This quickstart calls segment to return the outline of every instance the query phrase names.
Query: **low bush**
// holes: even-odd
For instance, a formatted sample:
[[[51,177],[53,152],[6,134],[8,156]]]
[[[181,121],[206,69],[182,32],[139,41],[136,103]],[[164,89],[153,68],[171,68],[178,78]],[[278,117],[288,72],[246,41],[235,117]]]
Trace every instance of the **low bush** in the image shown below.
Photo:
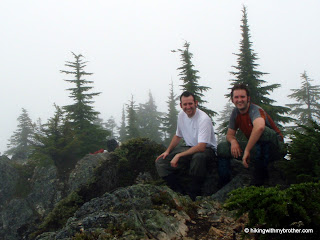
[[[309,183],[295,184],[284,190],[280,190],[279,187],[263,188],[265,187],[248,187],[234,190],[230,194],[224,205],[225,208],[229,210],[236,210],[237,216],[240,216],[244,213],[248,212],[249,220],[248,227],[277,228],[293,228],[299,221],[302,228],[306,228],[313,229],[315,232],[311,235],[305,236],[309,239],[315,236],[319,239],[319,232],[316,232],[320,227],[320,182],[316,183]],[[282,235],[280,239],[284,239],[284,235]],[[276,235],[272,237],[277,237]]]

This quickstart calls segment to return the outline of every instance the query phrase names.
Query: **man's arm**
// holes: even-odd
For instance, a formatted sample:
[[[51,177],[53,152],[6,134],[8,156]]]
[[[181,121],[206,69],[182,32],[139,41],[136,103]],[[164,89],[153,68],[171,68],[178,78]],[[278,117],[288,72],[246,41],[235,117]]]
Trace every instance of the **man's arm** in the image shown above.
[[[176,154],[172,160],[171,159],[171,163],[170,161],[172,167],[177,167],[179,159],[182,157],[186,156],[191,155],[198,152],[204,152],[206,148],[207,143],[199,143],[195,146],[194,146],[183,152]]]
[[[250,160],[250,152],[251,150],[260,138],[265,128],[265,120],[261,117],[257,117],[253,122],[253,129],[251,133],[250,137],[246,146],[243,157],[243,165],[247,168],[248,168],[248,164]]]
[[[231,155],[235,158],[237,158],[241,156],[242,152],[242,150],[235,136],[237,131],[230,128],[228,128],[227,135],[226,134],[226,139],[231,145],[230,151],[231,149]]]
[[[171,151],[178,145],[181,139],[181,137],[179,137],[176,135],[174,135],[168,147],[165,152],[164,152],[160,155],[157,157],[156,161],[161,158],[163,158],[163,159],[167,157],[165,156],[168,156]]]

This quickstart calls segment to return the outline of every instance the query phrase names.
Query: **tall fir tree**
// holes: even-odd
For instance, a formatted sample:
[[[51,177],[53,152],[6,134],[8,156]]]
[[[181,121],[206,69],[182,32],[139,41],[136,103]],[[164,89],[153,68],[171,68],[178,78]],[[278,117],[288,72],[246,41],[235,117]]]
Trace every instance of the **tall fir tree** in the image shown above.
[[[174,93],[173,88],[173,82],[171,82],[170,87],[171,85],[169,96],[167,101],[166,101],[168,108],[168,110],[164,117],[161,118],[162,124],[162,130],[164,134],[164,144],[169,145],[173,136],[175,135],[177,127],[177,122],[178,110],[176,109],[177,101],[177,97]]]
[[[199,104],[199,108],[208,114],[210,118],[214,117],[216,113],[216,112],[205,107],[204,104],[208,101],[204,100],[204,92],[208,91],[211,87],[203,86],[199,85],[198,80],[200,79],[199,74],[198,76],[199,71],[194,69],[194,66],[192,62],[193,54],[189,51],[190,43],[186,41],[184,45],[184,49],[172,50],[172,52],[180,52],[180,57],[182,64],[182,66],[176,69],[180,71],[179,75],[181,80],[183,84],[179,85],[182,87],[182,91],[188,91],[194,94],[197,98]]]
[[[137,105],[136,105],[132,94],[131,100],[130,100],[128,105],[127,106],[127,124],[126,128],[127,132],[127,140],[140,137],[138,122],[137,109]]]
[[[68,115],[68,119],[75,132],[75,134],[81,143],[81,152],[79,157],[81,157],[89,152],[93,152],[101,148],[105,148],[109,132],[98,125],[94,124],[94,122],[97,118],[99,112],[95,111],[93,106],[92,106],[94,102],[91,98],[100,94],[99,92],[93,93],[88,92],[94,87],[88,85],[94,82],[87,80],[83,77],[92,75],[94,73],[88,73],[83,69],[87,66],[85,61],[82,59],[84,58],[81,54],[77,55],[72,52],[74,58],[73,62],[67,60],[65,66],[71,69],[69,70],[61,70],[61,73],[64,73],[68,75],[72,75],[75,79],[70,79],[64,80],[70,83],[75,84],[75,87],[67,89],[71,92],[69,97],[74,100],[74,103],[63,107]]]
[[[297,117],[297,123],[301,125],[305,125],[310,126],[312,121],[320,121],[320,102],[319,104],[320,96],[320,85],[311,85],[312,81],[308,76],[305,70],[301,75],[302,83],[301,88],[297,89],[290,89],[293,93],[288,96],[289,98],[294,99],[297,103],[289,104],[285,104],[291,109],[290,114]]]
[[[91,84],[94,82],[84,79],[83,77],[92,75],[94,73],[89,73],[84,70],[87,62],[83,61],[83,57],[81,54],[77,55],[72,52],[74,58],[74,62],[66,61],[65,66],[72,70],[61,70],[61,73],[74,76],[74,79],[66,79],[65,81],[75,84],[75,87],[66,89],[71,92],[69,97],[74,100],[74,103],[63,107],[69,115],[69,119],[74,123],[75,127],[80,130],[87,125],[88,122],[91,123],[97,118],[99,112],[94,111],[92,104],[95,102],[91,100],[95,96],[99,95],[101,93],[87,93],[93,88],[87,84]]]
[[[265,73],[257,70],[258,65],[255,60],[258,60],[257,55],[252,48],[252,43],[249,38],[251,37],[248,22],[247,11],[245,6],[243,6],[242,14],[243,13],[241,29],[242,33],[242,38],[240,42],[240,53],[234,55],[238,56],[237,62],[237,66],[232,66],[237,70],[230,73],[237,78],[232,80],[231,87],[238,83],[242,83],[247,85],[250,92],[251,102],[257,104],[263,108],[271,117],[275,122],[280,123],[285,123],[290,121],[290,118],[282,115],[289,111],[289,108],[281,106],[274,106],[271,104],[275,103],[275,100],[269,98],[270,92],[274,91],[274,89],[279,88],[280,84],[263,85],[267,82],[259,78],[268,73]],[[225,96],[230,97],[230,93]]]
[[[157,111],[157,107],[153,98],[151,91],[149,91],[149,97],[148,101],[144,104],[140,104],[139,108],[137,112],[139,128],[140,136],[148,138],[158,143],[162,143],[162,138],[160,130],[161,120],[161,115],[163,114]]]
[[[7,149],[5,152],[5,154],[12,156],[12,159],[19,159],[24,160],[28,158],[32,151],[32,148],[34,140],[34,125],[32,122],[26,109],[22,108],[22,112],[18,118],[17,119],[18,122],[17,129],[9,139],[9,143],[7,145]]]
[[[120,126],[118,130],[119,136],[119,141],[122,143],[126,141],[127,140],[127,136],[126,121],[125,109],[123,105],[122,114],[122,116]]]

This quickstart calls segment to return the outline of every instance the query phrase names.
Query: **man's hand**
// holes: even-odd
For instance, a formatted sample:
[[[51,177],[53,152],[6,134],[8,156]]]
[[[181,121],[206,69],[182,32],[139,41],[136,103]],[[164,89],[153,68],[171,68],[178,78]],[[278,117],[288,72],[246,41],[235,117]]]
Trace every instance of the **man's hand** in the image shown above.
[[[170,153],[179,143],[181,139],[181,137],[179,137],[175,135],[174,135],[169,146],[168,147],[165,152],[164,152],[156,158],[155,163],[158,159],[162,158],[165,159]]]
[[[175,168],[176,167],[178,166],[178,163],[180,156],[179,154],[176,154],[174,158],[170,161],[171,166]]]
[[[170,153],[166,151],[160,155],[156,158],[155,163],[158,159],[162,158],[165,159],[169,154]]]
[[[244,167],[247,168],[249,167],[250,159],[250,152],[245,150],[242,160]]]
[[[239,142],[238,144],[237,140],[234,139],[231,143],[231,153],[234,158],[237,158],[241,156],[242,154],[242,149],[240,147]]]

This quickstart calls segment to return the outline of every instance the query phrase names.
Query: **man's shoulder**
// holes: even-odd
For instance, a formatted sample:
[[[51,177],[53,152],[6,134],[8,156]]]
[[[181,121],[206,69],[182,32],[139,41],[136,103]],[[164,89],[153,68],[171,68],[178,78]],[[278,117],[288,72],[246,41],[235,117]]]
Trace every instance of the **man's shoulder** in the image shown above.
[[[260,110],[263,110],[262,107],[259,106],[259,105],[251,103],[249,109],[250,110],[258,110],[256,111]]]
[[[200,109],[197,109],[196,115],[197,114],[199,119],[201,119],[210,120],[211,122],[211,118],[208,116],[209,115]]]
[[[255,104],[251,104],[250,107],[249,112],[249,116],[251,120],[252,121],[253,121],[257,118],[262,117],[260,118],[266,119],[267,114],[262,107],[259,106]]]
[[[238,114],[240,114],[239,110],[238,110],[235,106],[231,112],[231,116],[230,117],[231,119],[235,119]]]
[[[248,112],[252,114],[253,113],[258,113],[265,112],[263,108],[255,104],[250,104],[249,110]]]

